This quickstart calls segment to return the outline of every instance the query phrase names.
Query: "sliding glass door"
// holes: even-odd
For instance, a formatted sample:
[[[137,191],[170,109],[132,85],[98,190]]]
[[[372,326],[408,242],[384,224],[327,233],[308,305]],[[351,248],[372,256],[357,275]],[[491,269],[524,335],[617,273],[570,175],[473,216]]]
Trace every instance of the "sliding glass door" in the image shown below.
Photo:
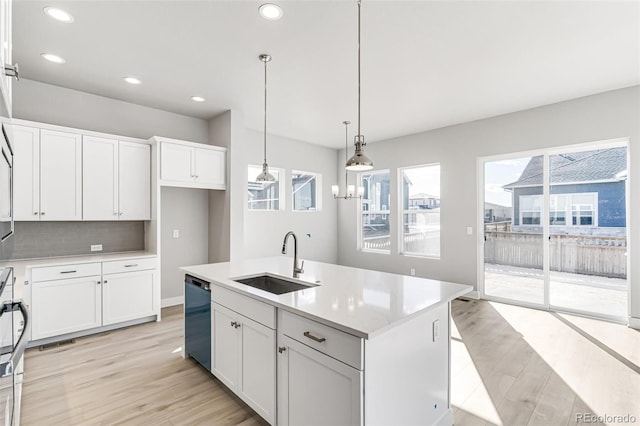
[[[614,319],[626,319],[628,306],[627,265],[627,148],[625,140],[616,143],[590,144],[582,149],[571,148],[550,150],[532,155],[482,160],[483,198],[480,210],[483,220],[482,295],[487,298],[555,310],[567,311]]]

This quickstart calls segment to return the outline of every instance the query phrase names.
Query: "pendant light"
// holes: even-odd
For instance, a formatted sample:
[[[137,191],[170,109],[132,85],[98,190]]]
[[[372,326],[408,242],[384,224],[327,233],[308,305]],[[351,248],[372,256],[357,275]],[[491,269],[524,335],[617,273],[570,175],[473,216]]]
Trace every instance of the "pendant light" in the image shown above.
[[[332,194],[335,199],[343,199],[362,198],[364,191],[364,187],[358,185],[358,195],[359,196],[355,197],[355,185],[348,185],[348,178],[347,171],[345,168],[345,188],[346,192],[345,195],[339,195],[340,189],[338,185],[332,185],[331,188]],[[347,160],[348,144],[348,126],[350,123],[350,121],[342,121],[345,126],[345,160]]]
[[[264,63],[264,158],[262,168],[262,172],[256,177],[256,182],[274,182],[275,178],[271,173],[270,175],[267,160],[267,63],[271,61],[272,57],[267,54],[262,54],[257,58]]]
[[[362,171],[371,170],[373,167],[373,163],[364,153],[363,148],[366,144],[360,130],[361,102],[361,41],[361,0],[358,0],[358,75],[358,132],[354,139],[355,149],[355,154],[346,162],[346,169],[353,171]]]

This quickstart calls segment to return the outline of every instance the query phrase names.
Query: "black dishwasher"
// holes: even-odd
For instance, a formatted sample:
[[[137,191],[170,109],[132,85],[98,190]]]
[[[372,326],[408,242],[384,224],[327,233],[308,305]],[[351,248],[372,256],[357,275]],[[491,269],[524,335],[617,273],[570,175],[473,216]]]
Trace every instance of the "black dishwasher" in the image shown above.
[[[189,275],[185,275],[185,351],[186,355],[193,358],[208,370],[211,371],[211,302],[210,283],[195,277]]]

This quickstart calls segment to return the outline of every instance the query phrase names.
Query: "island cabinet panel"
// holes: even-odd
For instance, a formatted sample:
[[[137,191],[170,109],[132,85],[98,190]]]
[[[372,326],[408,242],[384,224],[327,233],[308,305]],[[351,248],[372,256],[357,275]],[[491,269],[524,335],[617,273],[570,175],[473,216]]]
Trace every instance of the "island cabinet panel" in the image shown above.
[[[362,398],[363,372],[286,336],[280,334],[278,348],[278,425],[363,425],[363,403]]]
[[[261,416],[271,424],[275,424],[275,415],[276,401],[275,397],[276,383],[276,366],[275,362],[276,338],[275,330],[222,305],[212,302],[212,373]],[[252,299],[236,294],[235,298],[230,296],[225,299],[237,303],[236,307],[242,307],[251,306]],[[220,288],[212,286],[212,297],[215,301],[215,295],[220,293]],[[236,298],[248,299],[244,303]]]

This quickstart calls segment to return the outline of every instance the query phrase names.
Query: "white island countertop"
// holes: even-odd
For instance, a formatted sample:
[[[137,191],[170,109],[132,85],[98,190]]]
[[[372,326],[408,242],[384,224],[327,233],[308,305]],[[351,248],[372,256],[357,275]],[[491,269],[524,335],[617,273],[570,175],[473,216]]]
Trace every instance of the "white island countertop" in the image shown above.
[[[369,339],[414,317],[421,313],[448,302],[472,290],[472,286],[460,284],[311,261],[304,261],[304,272],[297,278],[293,278],[293,258],[280,256],[237,261],[180,267],[186,273],[280,308],[312,319],[357,336]],[[265,273],[278,276],[305,284],[318,284],[314,287],[278,295],[233,281],[235,279],[261,275]]]

